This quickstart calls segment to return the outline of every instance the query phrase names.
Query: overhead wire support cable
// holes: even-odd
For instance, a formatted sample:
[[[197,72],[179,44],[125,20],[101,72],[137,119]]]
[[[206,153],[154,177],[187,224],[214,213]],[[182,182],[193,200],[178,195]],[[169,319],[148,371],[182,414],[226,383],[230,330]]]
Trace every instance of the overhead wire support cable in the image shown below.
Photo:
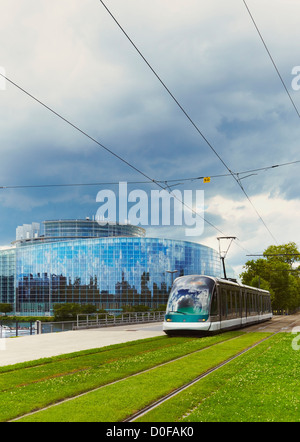
[[[0,190],[11,189],[41,188],[64,187],[84,187],[91,186],[114,185],[118,185],[120,181],[117,182],[104,182],[82,183],[57,183],[47,184],[25,185],[0,185]],[[155,183],[164,184],[168,187],[173,187],[176,185],[183,185],[183,182],[191,182],[201,180],[208,176],[211,178],[219,178],[228,177],[232,174],[221,174],[217,175],[207,174],[204,176],[194,177],[173,179],[165,180],[158,180],[136,181],[129,181],[122,179],[121,181],[125,181],[129,184],[153,184]],[[252,173],[255,172],[266,171],[272,169],[300,163],[300,160],[291,162],[270,166],[239,172],[235,172],[235,174],[238,178],[240,180],[248,178],[258,174]],[[246,174],[250,174],[246,176],[239,176]],[[167,184],[169,183],[177,183],[175,184]]]
[[[7,189],[40,188],[63,187],[84,187],[91,186],[114,185],[118,185],[119,181],[117,182],[104,182],[82,183],[57,183],[47,184],[25,185],[0,185],[0,189],[4,190]],[[155,180],[156,183],[165,184],[170,187],[174,187],[176,185],[183,185],[183,182],[191,182],[201,180],[208,176],[211,178],[217,178],[228,177],[232,174],[221,174],[217,175],[207,174],[204,176],[194,177],[173,179],[165,180]],[[272,169],[300,163],[300,160],[296,161],[260,168],[239,172],[235,172],[235,175],[241,180],[258,174],[251,173],[254,172],[266,171]],[[152,184],[155,182],[153,180],[141,181],[128,181],[124,179],[121,181],[127,181],[128,184]],[[246,176],[239,176],[246,174],[250,174]],[[169,183],[177,183],[175,184],[167,184]]]
[[[238,177],[235,176],[235,175],[209,141],[193,120],[188,113],[179,102],[158,74],[145,57],[133,41],[128,34],[115,17],[103,1],[99,0],[100,2],[125,36],[141,57],[158,80],[184,114],[202,138],[218,158],[224,166],[229,172],[232,176],[240,188],[255,211],[257,215],[277,245],[278,243],[276,239],[261,216],[243,187]]]
[[[88,134],[88,133],[84,131],[67,119],[47,105],[34,96],[0,72],[0,76],[2,77],[14,86],[31,98],[52,113],[69,125],[86,137],[88,138],[99,146],[118,159],[137,172],[142,175],[149,180],[155,183],[157,182],[139,169],[120,156]]]

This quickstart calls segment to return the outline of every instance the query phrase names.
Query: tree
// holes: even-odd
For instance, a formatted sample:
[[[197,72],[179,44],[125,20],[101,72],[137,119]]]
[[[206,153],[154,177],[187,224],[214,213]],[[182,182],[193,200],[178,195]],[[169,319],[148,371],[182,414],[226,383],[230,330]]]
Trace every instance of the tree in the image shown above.
[[[245,271],[240,275],[243,283],[252,286],[261,288],[270,291],[271,295],[273,310],[293,310],[300,307],[300,267],[295,265],[299,260],[299,252],[295,243],[292,242],[287,244],[278,246],[271,246],[267,248],[263,254],[264,258],[262,259],[247,261],[244,267]]]
[[[57,321],[69,321],[76,320],[78,314],[88,314],[95,313],[97,310],[96,306],[89,304],[82,305],[75,303],[68,303],[64,304],[54,304],[53,308],[54,314],[54,320]]]
[[[126,306],[122,306],[122,311],[126,313],[133,312],[146,312],[150,311],[150,307],[144,305],[140,305],[128,306],[124,305]]]
[[[6,317],[6,314],[12,312],[13,310],[12,305],[7,303],[0,303],[0,312],[5,314]]]
[[[291,268],[294,263],[299,262],[299,252],[297,247],[295,243],[291,242],[285,245],[273,246],[268,247],[263,254],[266,258],[272,261],[279,261],[288,264]]]

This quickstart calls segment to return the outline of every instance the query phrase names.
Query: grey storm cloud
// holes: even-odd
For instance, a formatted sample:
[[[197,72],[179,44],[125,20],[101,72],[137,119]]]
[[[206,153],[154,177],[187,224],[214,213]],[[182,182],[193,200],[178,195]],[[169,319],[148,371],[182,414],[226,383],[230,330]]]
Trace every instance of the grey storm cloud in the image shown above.
[[[25,2],[2,0],[0,22],[1,56],[0,63],[9,78],[121,157],[156,180],[178,180],[179,189],[204,189],[207,208],[206,217],[227,233],[239,233],[242,244],[254,249],[268,246],[272,241],[232,177],[214,178],[208,186],[200,180],[180,183],[181,178],[221,175],[228,172],[207,144],[191,124],[118,28],[100,2],[29,0]],[[109,0],[108,6],[150,63],[224,161],[234,173],[298,160],[299,119],[293,109],[242,2],[237,0],[220,1],[178,0]],[[0,186],[11,185],[56,184],[131,181],[142,181],[143,177],[41,106],[12,85],[7,82],[0,92]],[[11,228],[0,230],[0,240],[7,243],[17,224],[53,218],[83,217],[97,212],[96,197],[99,187],[49,188],[3,190],[0,194],[2,205],[0,222]],[[299,5],[297,1],[273,0],[271,11],[269,0],[247,0],[281,73],[296,103],[300,107],[300,93],[291,89],[293,67],[300,64],[297,53]],[[298,239],[296,235],[287,239],[287,225],[279,225],[278,208],[284,205],[294,211],[291,215],[296,217],[299,198],[298,167],[294,165],[260,172],[241,181],[249,196],[259,204],[260,212],[281,242]],[[215,247],[217,233],[208,224],[203,237],[194,239]],[[236,264],[244,259],[245,251],[237,250],[234,257]],[[180,237],[183,231],[175,227],[166,235]],[[165,230],[151,227],[151,234],[166,234]],[[240,216],[241,212],[247,215],[251,222]],[[253,239],[255,229],[261,239]],[[267,203],[260,206],[262,196]],[[248,227],[243,229],[237,220]]]

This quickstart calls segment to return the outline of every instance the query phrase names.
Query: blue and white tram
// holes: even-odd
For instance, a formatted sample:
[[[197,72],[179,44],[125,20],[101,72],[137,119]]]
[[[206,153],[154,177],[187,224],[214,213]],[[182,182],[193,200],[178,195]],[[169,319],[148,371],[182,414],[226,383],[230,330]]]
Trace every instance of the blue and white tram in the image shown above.
[[[230,330],[240,328],[248,325],[270,320],[272,316],[270,293],[266,291],[227,280],[206,276],[192,275],[177,278],[174,282],[170,293],[163,328],[164,332],[169,335],[197,333],[202,334],[216,333],[225,330]]]

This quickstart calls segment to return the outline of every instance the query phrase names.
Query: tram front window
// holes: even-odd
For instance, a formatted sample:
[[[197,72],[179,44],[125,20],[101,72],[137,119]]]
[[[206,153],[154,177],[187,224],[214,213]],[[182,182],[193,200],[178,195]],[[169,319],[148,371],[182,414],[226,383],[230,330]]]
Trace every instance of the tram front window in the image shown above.
[[[205,277],[182,277],[175,281],[170,294],[166,314],[175,314],[173,313],[184,315],[209,315],[210,298],[214,284],[214,281]]]

